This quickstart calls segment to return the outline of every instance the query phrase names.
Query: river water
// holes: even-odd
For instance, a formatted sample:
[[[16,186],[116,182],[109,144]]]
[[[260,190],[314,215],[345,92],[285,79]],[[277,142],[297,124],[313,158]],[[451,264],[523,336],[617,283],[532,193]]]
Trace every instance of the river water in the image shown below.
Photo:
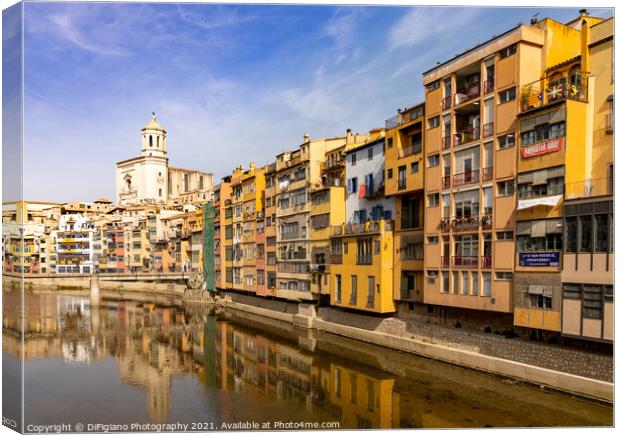
[[[290,427],[291,423],[326,423],[329,427],[352,428],[419,428],[558,426],[612,426],[613,406],[595,402],[403,353],[323,333],[299,329],[274,321],[206,307],[185,307],[164,303],[156,304],[129,300],[103,301],[100,307],[90,307],[88,298],[80,295],[36,292],[25,294],[24,388],[25,428],[30,425],[79,424],[126,425],[117,427],[91,426],[94,430],[147,428],[136,424],[187,423],[187,430],[236,428],[251,424],[262,429]],[[19,293],[6,291],[3,295],[3,366],[5,370],[17,370],[20,341],[18,337]]]

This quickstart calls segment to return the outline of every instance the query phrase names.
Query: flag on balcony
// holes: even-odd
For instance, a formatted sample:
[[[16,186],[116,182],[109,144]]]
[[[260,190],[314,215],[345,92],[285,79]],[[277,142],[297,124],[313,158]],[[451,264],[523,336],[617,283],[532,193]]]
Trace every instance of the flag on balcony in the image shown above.
[[[361,184],[359,190],[359,198],[362,199],[364,198],[366,193],[367,186],[364,182],[364,184]]]

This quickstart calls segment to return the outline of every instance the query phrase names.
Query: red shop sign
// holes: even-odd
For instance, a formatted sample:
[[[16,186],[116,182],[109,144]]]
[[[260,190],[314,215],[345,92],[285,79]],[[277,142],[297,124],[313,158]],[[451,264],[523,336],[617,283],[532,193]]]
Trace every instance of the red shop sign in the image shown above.
[[[540,155],[559,151],[562,147],[563,141],[563,137],[551,139],[533,144],[527,146],[521,147],[521,158],[527,158]]]

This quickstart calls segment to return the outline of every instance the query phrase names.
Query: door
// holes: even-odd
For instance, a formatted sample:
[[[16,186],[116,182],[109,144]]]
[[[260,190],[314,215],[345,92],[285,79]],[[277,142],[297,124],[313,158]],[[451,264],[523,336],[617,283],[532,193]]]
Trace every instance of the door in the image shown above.
[[[469,157],[464,159],[463,163],[464,167],[464,181],[467,182],[471,182],[472,180],[472,159],[473,158]]]

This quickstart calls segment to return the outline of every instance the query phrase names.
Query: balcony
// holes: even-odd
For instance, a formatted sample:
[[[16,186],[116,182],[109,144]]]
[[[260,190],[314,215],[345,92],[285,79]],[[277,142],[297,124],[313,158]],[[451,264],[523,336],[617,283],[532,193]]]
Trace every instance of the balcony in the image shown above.
[[[452,220],[452,227],[453,231],[457,232],[468,231],[475,231],[478,229],[480,221],[478,215],[467,216],[457,217]]]
[[[442,150],[446,150],[450,148],[451,144],[451,136],[449,135],[442,137]]]
[[[566,200],[604,196],[613,195],[613,177],[604,177],[602,178],[584,180],[565,184],[564,192]]]
[[[442,189],[445,189],[450,187],[451,183],[451,176],[449,175],[447,176],[442,177]]]
[[[394,226],[393,220],[379,220],[377,221],[368,221],[364,223],[348,223],[343,225],[333,226],[331,228],[331,236],[334,237],[349,235],[379,234],[385,231],[392,231]]]
[[[468,127],[454,134],[454,146],[458,146],[481,139],[480,138],[480,127]]]
[[[342,264],[342,254],[330,254],[329,258],[330,264]]]
[[[453,182],[452,180],[453,187],[457,187],[457,186],[479,182],[480,176],[480,169],[470,171],[456,174],[453,175]]]
[[[370,253],[366,253],[368,254],[358,255],[356,257],[356,264],[359,265],[372,265],[372,254]]]
[[[580,72],[571,75],[567,71],[563,74],[546,77],[526,85],[521,88],[521,112],[523,112],[548,105],[549,104],[568,99],[584,102],[587,102],[587,93],[588,73]]]
[[[478,268],[478,256],[453,256],[453,267],[468,268]]]
[[[486,94],[494,91],[494,78],[491,78],[484,82],[484,93]]]
[[[450,230],[451,224],[451,218],[449,217],[445,217],[441,219],[440,224],[440,230],[443,232],[447,232]]]
[[[492,179],[493,177],[493,167],[491,166],[492,167],[487,167],[482,169],[482,181],[488,181]]]
[[[401,112],[399,108],[399,113],[395,116],[388,119],[385,122],[386,129],[390,129],[394,128],[411,121],[422,118],[424,114],[424,106],[418,106],[410,109],[406,109]]]
[[[446,268],[448,268],[450,264],[450,257],[448,256],[442,256],[441,259],[441,267]]]
[[[488,230],[492,228],[492,214],[486,214],[482,216],[480,220],[480,224],[483,230]]]
[[[479,81],[457,91],[454,97],[455,106],[459,105],[479,97],[480,95],[480,83]]]
[[[481,256],[480,258],[481,264],[481,268],[488,269],[492,267],[492,257],[490,256]]]
[[[450,108],[452,104],[452,96],[448,96],[442,99],[442,110],[446,110]]]
[[[377,186],[369,185],[365,190],[363,197],[363,198],[368,199],[373,199],[380,198],[384,196],[385,188],[384,184],[382,183],[381,183]]]
[[[483,125],[483,138],[489,137],[493,135],[494,133],[494,122],[490,122]]]

